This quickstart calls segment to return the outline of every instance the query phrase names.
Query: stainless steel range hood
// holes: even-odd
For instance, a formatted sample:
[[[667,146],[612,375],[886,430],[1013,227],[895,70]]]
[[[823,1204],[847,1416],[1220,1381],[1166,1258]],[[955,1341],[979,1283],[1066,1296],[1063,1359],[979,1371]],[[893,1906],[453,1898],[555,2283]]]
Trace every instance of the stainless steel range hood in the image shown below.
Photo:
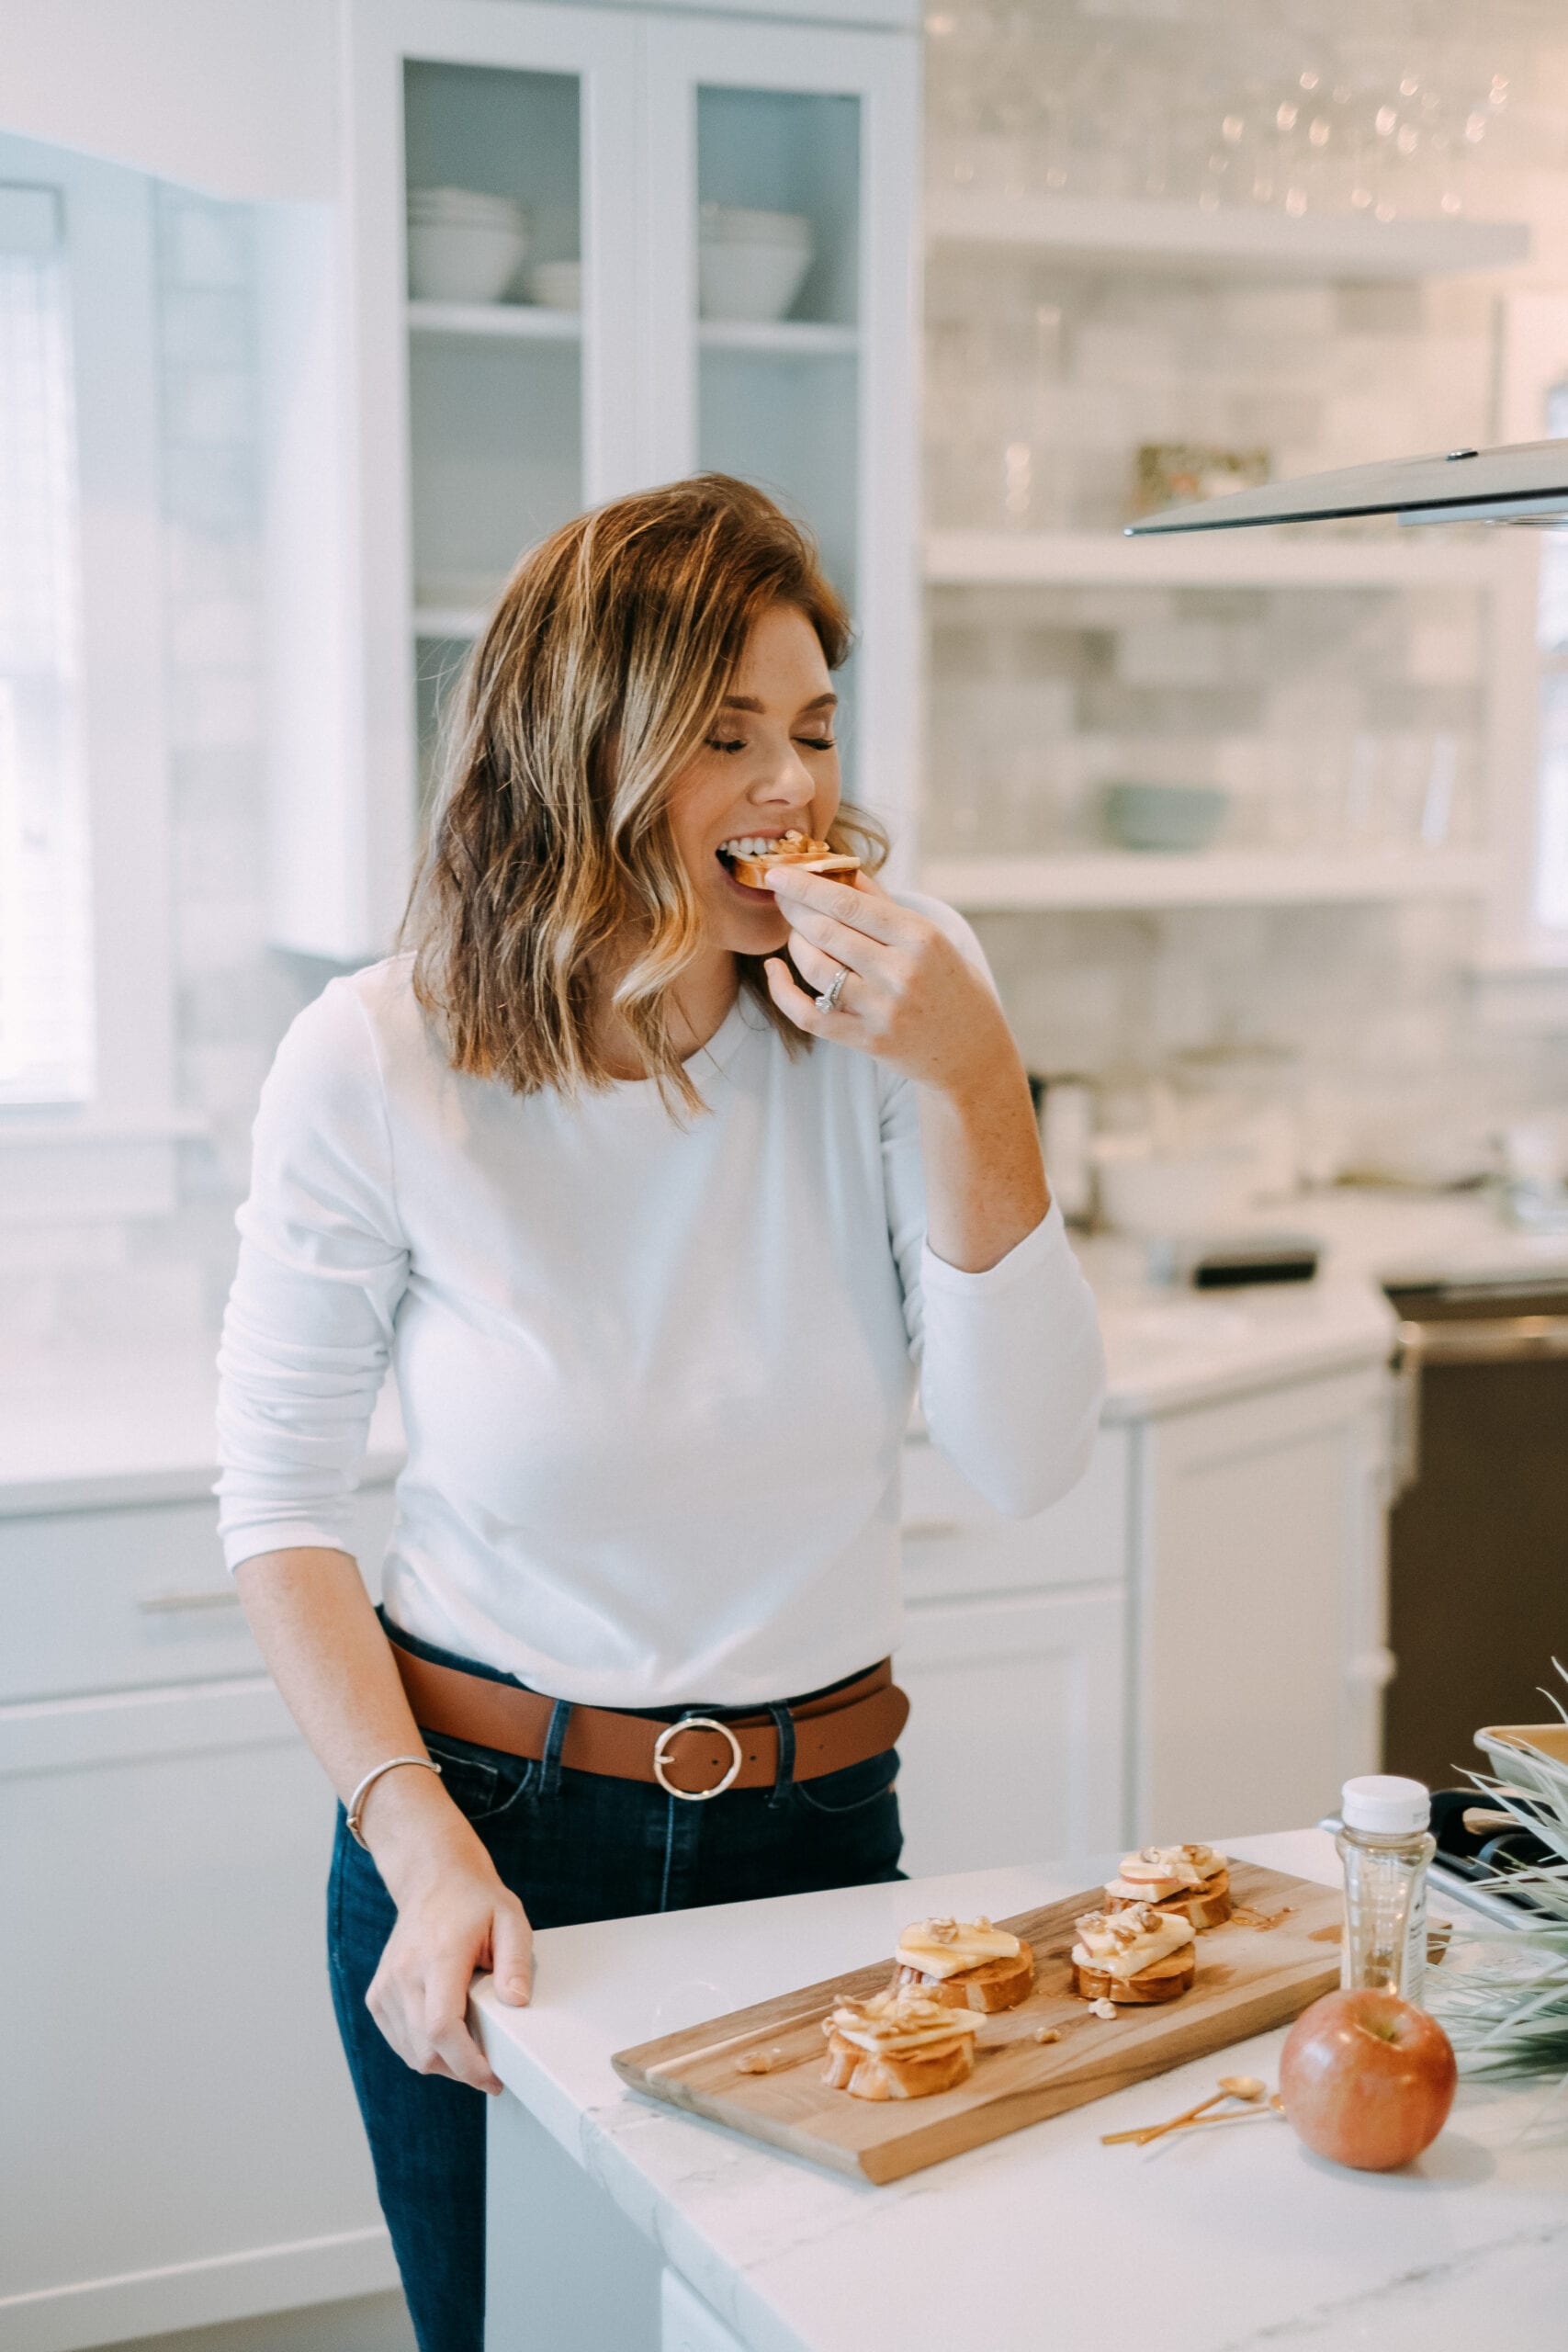
[[[1201,503],[1169,508],[1127,526],[1127,536],[1145,536],[1393,514],[1401,524],[1551,521],[1568,516],[1568,438],[1483,450],[1461,448],[1438,455],[1365,465],[1235,492]]]

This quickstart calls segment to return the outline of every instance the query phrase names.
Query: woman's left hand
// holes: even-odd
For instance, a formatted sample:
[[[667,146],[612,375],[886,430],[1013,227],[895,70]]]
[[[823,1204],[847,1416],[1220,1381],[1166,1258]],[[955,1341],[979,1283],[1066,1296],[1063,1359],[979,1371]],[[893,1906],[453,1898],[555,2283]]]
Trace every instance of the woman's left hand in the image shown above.
[[[812,988],[828,992],[839,974],[846,975],[832,1010],[802,989],[783,956],[772,956],[764,967],[772,1000],[802,1031],[869,1053],[929,1088],[957,1097],[995,1081],[998,1058],[1010,1074],[1018,1057],[1000,1007],[985,979],[936,924],[895,902],[863,873],[846,883],[783,865],[769,871],[768,883],[791,926],[790,957]]]

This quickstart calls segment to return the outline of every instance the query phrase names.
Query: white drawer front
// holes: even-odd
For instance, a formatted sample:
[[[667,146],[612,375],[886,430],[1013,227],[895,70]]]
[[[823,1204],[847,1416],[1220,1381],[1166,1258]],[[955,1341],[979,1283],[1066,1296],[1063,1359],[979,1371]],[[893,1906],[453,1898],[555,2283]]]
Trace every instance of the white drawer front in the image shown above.
[[[261,1665],[219,1549],[214,1502],[191,1501],[0,1520],[0,1702],[248,1674]],[[392,1488],[368,1486],[355,1498],[353,1541],[374,1589],[391,1522]]]
[[[1007,1519],[990,1508],[933,1445],[911,1439],[904,1452],[903,1554],[906,1594],[913,1600],[958,1598],[973,1594],[1122,1580],[1127,1572],[1129,1525],[1128,1435],[1122,1428],[1101,1430],[1086,1476],[1069,1494],[1036,1518]]]

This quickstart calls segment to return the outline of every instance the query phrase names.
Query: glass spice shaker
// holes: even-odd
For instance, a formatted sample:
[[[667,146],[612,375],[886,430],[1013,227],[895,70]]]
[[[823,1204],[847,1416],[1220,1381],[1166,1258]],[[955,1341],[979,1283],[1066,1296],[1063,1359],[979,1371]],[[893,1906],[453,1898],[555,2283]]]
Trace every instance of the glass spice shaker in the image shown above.
[[[1427,1962],[1427,1869],[1437,1849],[1429,1831],[1430,1796],[1419,1781],[1393,1775],[1368,1775],[1347,1781],[1342,1790],[1341,1830],[1336,1840],[1344,1871],[1345,1921],[1341,1987],[1389,1989],[1417,2007],[1423,2000]]]

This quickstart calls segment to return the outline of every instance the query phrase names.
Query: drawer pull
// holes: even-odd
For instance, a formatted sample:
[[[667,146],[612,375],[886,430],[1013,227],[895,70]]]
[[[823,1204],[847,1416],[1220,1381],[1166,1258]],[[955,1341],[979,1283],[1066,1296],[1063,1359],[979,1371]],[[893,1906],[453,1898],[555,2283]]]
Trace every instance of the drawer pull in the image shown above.
[[[972,1524],[953,1520],[921,1520],[904,1522],[901,1532],[906,1538],[947,1539],[959,1539],[969,1532]]]
[[[239,1606],[239,1595],[232,1584],[220,1587],[177,1589],[155,1589],[137,1594],[134,1605],[139,1611],[152,1614],[203,1611]]]

